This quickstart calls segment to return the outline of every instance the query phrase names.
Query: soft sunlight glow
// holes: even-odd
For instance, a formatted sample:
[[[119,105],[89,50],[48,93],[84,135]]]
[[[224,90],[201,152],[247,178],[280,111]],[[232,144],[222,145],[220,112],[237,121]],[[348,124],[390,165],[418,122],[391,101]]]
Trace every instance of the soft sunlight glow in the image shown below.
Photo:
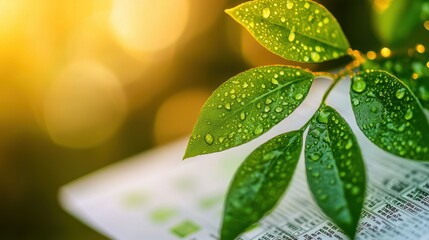
[[[192,89],[190,90],[186,90],[172,96],[163,102],[156,115],[154,130],[155,140],[158,145],[184,136],[190,134],[197,119],[203,105],[210,95],[210,91],[203,89]]]
[[[382,48],[380,52],[381,55],[386,58],[391,56],[391,51],[390,49],[385,47],[386,48]]]
[[[4,40],[2,38],[6,37],[7,34],[12,34],[10,33],[17,29],[16,28],[19,23],[23,22],[23,16],[25,16],[25,12],[24,10],[26,6],[25,1],[23,0],[0,0],[0,40]]]
[[[374,51],[371,51],[367,52],[367,55],[368,59],[373,60],[377,57],[377,55]]]
[[[374,0],[373,3],[373,7],[376,11],[381,13],[381,12],[385,11],[388,7],[389,8],[392,2],[392,0]]]
[[[247,30],[243,29],[241,31],[241,52],[245,60],[252,66],[259,66],[276,64],[283,63],[287,61],[276,55],[272,53],[258,43]]]
[[[415,49],[416,49],[417,52],[422,54],[423,53],[425,52],[425,46],[424,46],[421,44],[417,44]]]
[[[176,42],[183,32],[187,24],[189,15],[189,4],[187,0],[159,0],[155,1],[145,0],[114,0],[111,16],[111,23],[114,33],[123,47],[128,50],[140,52],[155,52],[167,48]]]
[[[85,148],[95,146],[107,140],[117,131],[124,119],[126,114],[126,100],[125,95],[119,82],[115,75],[108,69],[96,62],[90,61],[79,61],[65,68],[54,83],[47,96],[45,103],[45,119],[47,128],[52,138],[57,144],[73,148]]]

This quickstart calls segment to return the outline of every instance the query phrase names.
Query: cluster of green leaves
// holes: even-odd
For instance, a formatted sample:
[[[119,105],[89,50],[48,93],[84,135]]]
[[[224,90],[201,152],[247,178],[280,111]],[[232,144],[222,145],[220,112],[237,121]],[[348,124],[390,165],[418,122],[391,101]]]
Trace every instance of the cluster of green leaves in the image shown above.
[[[286,59],[298,62],[318,63],[338,58],[349,54],[354,60],[355,71],[349,70],[339,74],[329,74],[321,72],[314,72],[291,66],[266,66],[254,68],[234,76],[218,88],[206,102],[190,139],[184,158],[221,151],[246,143],[260,136],[291,114],[305,99],[314,80],[319,76],[331,76],[333,81],[317,111],[300,129],[279,135],[260,146],[249,155],[238,169],[230,186],[225,203],[221,239],[234,239],[272,210],[286,190],[292,178],[300,156],[304,138],[304,149],[307,180],[312,194],[321,210],[350,237],[354,237],[365,197],[366,179],[365,169],[359,144],[349,125],[339,113],[324,101],[336,84],[347,76],[351,76],[350,95],[351,103],[358,126],[368,139],[382,149],[404,158],[429,162],[429,125],[423,109],[429,107],[428,83],[429,71],[427,64],[428,56],[415,51],[404,56],[366,59],[350,49],[349,44],[338,23],[328,10],[318,3],[308,0],[254,0],[225,11],[247,29],[259,43],[274,53]]]

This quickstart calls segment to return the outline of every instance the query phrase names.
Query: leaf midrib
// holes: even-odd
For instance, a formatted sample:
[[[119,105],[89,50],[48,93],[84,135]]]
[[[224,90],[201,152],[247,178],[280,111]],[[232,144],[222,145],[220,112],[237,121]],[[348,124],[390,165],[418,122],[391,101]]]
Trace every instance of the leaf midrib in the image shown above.
[[[339,50],[346,50],[351,46],[345,37],[343,32],[341,31],[340,30],[341,37],[344,42],[344,39],[347,46],[343,48],[337,45],[329,44],[331,43],[324,41],[326,40],[321,40],[317,38],[303,34],[301,31],[295,31],[295,33],[297,33],[302,36],[307,38],[321,43],[326,44],[326,45]],[[252,15],[255,20],[259,20],[261,22],[267,22],[280,28],[285,29],[289,31],[293,30],[275,22],[272,22],[265,19],[255,14],[256,15]],[[244,23],[244,21],[241,21],[235,14],[231,14],[229,15],[243,26],[249,31],[252,32]],[[254,35],[255,38],[258,39],[258,37]],[[336,21],[335,17],[334,20]],[[338,22],[336,23],[339,25]],[[341,30],[341,25],[340,27]]]
[[[261,191],[263,185],[266,181],[266,177],[265,176],[270,172],[271,172],[274,166],[277,161],[281,161],[285,159],[287,155],[291,155],[295,152],[293,150],[292,153],[289,150],[294,143],[294,142],[298,140],[296,138],[301,136],[297,136],[293,135],[292,137],[288,138],[288,142],[286,146],[280,148],[283,150],[281,155],[271,160],[268,167],[264,169],[263,173],[264,177],[263,181],[258,182],[257,192],[255,193],[259,194]],[[256,200],[252,200],[249,204],[249,205],[254,206]],[[294,168],[296,168],[297,160],[295,160]],[[290,134],[300,134],[295,132],[294,132],[290,132]],[[289,184],[292,177],[290,177],[289,182],[287,185]]]
[[[334,159],[335,163],[335,172],[337,176],[340,181],[341,185],[342,195],[345,201],[347,209],[348,214],[349,214],[352,221],[353,221],[353,215],[351,209],[351,207],[347,199],[346,193],[347,189],[346,188],[343,180],[341,180],[338,167],[340,165],[338,161],[337,154],[336,154],[337,152],[333,147],[332,143],[330,143],[331,153]],[[330,137],[329,125],[327,123],[326,125],[327,129],[327,134],[330,139]],[[356,144],[356,141],[353,143]]]
[[[298,31],[294,30],[294,33],[302,36],[309,39],[322,43],[330,47],[340,50],[347,50],[347,47],[343,48],[337,45],[334,45],[318,38],[311,36],[305,34],[300,31]],[[267,22],[279,28],[289,30],[287,31],[292,31],[292,29],[279,24],[278,23],[265,20],[264,19],[260,17],[255,17],[258,19],[262,22]],[[343,35],[342,38],[344,38]],[[347,45],[349,45],[348,43]]]
[[[315,75],[311,75],[307,77],[306,76],[290,81],[285,84],[274,89],[255,98],[248,103],[237,109],[232,111],[229,115],[229,117],[226,117],[217,123],[213,125],[210,125],[213,127],[210,129],[215,129],[217,128],[231,118],[232,118],[238,114],[244,109],[252,105],[258,101],[271,94],[278,92],[282,89],[288,86],[307,79],[307,78],[313,80]]]

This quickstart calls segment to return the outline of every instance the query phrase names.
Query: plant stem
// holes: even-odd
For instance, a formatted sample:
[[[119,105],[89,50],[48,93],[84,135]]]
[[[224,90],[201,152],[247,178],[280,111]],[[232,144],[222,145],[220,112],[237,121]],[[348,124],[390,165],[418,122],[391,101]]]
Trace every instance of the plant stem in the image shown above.
[[[311,122],[312,120],[315,116],[317,112],[322,106],[326,105],[326,101],[331,92],[334,88],[345,76],[350,75],[350,76],[354,74],[354,70],[360,65],[360,61],[357,65],[356,60],[346,65],[347,66],[338,73],[322,72],[314,72],[315,76],[332,78],[333,82],[329,87],[323,96],[322,100],[318,108],[311,118],[300,128],[303,130],[305,130]]]
[[[322,102],[319,108],[324,104],[326,104],[326,100],[329,95],[333,89],[340,81],[343,77],[338,75],[337,77],[333,79],[333,82],[329,87],[325,93],[322,99]]]

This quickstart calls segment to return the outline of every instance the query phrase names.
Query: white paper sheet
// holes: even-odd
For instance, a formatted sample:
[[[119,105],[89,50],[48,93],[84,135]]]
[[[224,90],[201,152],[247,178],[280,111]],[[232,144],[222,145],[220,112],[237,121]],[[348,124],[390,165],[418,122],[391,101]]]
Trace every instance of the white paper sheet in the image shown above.
[[[63,187],[60,192],[60,200],[63,207],[76,217],[112,239],[157,239],[168,240],[217,239],[222,214],[223,200],[229,183],[235,170],[246,156],[261,143],[280,133],[299,128],[318,106],[318,102],[327,86],[327,81],[318,79],[311,90],[309,99],[287,119],[260,138],[241,147],[218,153],[183,161],[181,159],[186,146],[185,140],[142,154],[91,174]],[[349,81],[344,81],[334,90],[331,104],[348,120],[358,137],[365,159],[369,183],[363,212],[356,239],[396,239],[400,240],[429,239],[429,165],[400,159],[381,151],[364,138],[356,126],[351,111],[348,95]],[[274,211],[260,222],[257,226],[239,238],[243,240],[258,239],[264,240],[275,239],[348,239],[317,208],[307,188],[302,158],[286,195]]]

